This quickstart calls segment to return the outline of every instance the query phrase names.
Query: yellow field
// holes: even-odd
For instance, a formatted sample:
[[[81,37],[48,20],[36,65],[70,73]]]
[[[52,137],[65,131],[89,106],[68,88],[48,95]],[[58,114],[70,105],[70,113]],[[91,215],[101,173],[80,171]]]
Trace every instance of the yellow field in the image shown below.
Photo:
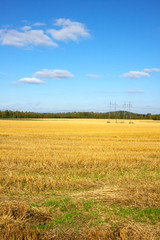
[[[113,122],[109,123],[105,120],[88,120],[48,119],[40,121],[18,121],[6,120],[0,121],[0,218],[0,240],[7,239],[74,239],[160,239],[160,121],[135,120],[131,125],[127,120],[122,124],[120,120],[117,124]]]

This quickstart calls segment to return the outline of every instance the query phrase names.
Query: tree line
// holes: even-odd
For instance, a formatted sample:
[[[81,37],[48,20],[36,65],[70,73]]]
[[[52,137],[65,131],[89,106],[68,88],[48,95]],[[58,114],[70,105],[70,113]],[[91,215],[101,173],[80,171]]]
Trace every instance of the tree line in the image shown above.
[[[147,119],[160,120],[160,114],[149,114],[151,113],[145,114],[141,114],[133,113],[126,111],[108,112],[104,113],[94,112],[70,112],[50,113],[46,113],[32,112],[14,111],[8,110],[4,110],[6,111],[0,111],[0,118],[3,119],[7,119],[29,118],[27,119],[34,118],[81,118],[100,119]]]

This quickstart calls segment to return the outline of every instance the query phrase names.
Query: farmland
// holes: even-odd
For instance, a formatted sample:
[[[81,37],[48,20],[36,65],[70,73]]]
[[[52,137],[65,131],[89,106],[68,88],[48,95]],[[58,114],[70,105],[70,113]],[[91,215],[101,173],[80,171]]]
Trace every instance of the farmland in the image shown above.
[[[55,239],[119,239],[123,240],[130,239],[160,239],[160,121],[144,120],[136,120],[131,125],[126,119],[124,123],[120,121],[107,123],[107,120],[80,119],[46,119],[38,121],[18,121],[6,120],[0,121],[0,240],[13,239],[44,239],[48,240]]]

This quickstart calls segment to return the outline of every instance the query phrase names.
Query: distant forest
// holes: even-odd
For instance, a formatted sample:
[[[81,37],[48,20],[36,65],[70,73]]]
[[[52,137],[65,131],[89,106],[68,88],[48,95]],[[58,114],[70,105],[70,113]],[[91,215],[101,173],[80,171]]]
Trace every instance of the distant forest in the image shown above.
[[[22,118],[80,118],[99,119],[147,119],[160,120],[160,114],[155,114],[153,115],[149,113],[147,114],[143,114],[131,113],[127,111],[108,112],[104,113],[94,112],[74,112],[50,113],[46,113],[30,112],[16,111],[7,110],[3,111],[0,111],[0,119]]]

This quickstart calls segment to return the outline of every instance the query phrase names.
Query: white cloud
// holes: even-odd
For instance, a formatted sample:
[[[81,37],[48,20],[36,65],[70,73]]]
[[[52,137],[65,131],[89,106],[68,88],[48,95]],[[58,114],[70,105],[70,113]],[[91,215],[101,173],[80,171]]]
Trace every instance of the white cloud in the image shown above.
[[[126,93],[144,93],[144,91],[142,90],[127,90]]]
[[[120,76],[126,78],[137,79],[143,77],[148,77],[151,75],[149,73],[142,71],[131,71],[127,73],[125,73],[122,75]]]
[[[39,79],[35,78],[22,78],[19,80],[17,81],[19,82],[31,84],[45,84],[45,82]]]
[[[34,76],[43,78],[58,79],[65,79],[74,77],[74,75],[72,75],[69,71],[65,70],[56,69],[54,70],[50,70],[44,69],[41,71],[39,71],[35,73],[34,72]]]
[[[38,30],[20,31],[14,30],[0,29],[0,44],[3,45],[18,46],[16,47],[26,46],[30,46],[34,45],[39,46],[48,46],[57,47],[58,45],[54,42],[53,42],[51,38],[46,35],[42,30]]]
[[[60,18],[61,19],[57,19],[54,25],[62,28],[58,30],[54,29],[51,29],[47,30],[47,33],[51,34],[51,35],[55,40],[62,41],[69,41],[67,40],[77,41],[82,37],[89,37],[90,35],[87,29],[84,24],[83,24],[79,22],[72,21],[68,19]]]
[[[27,31],[32,29],[33,28],[29,26],[25,26],[21,28],[23,31]]]
[[[54,24],[56,26],[68,26],[74,24],[72,23],[78,24],[76,23],[80,24],[78,22],[74,22],[69,19],[61,18],[60,18],[56,20]]]
[[[47,46],[58,47],[58,44],[54,41],[67,41],[71,40],[74,41],[78,41],[80,38],[89,37],[90,35],[89,31],[83,23],[72,21],[68,19],[61,18],[56,20],[54,25],[55,27],[47,30],[33,29],[36,27],[41,27],[46,25],[45,23],[41,22],[35,22],[31,28],[31,24],[27,21],[23,21],[27,25],[25,25],[19,30],[9,27],[4,27],[0,29],[0,45],[6,45],[18,47],[27,46]]]
[[[100,77],[99,76],[95,74],[86,74],[86,76],[92,78],[96,79]]]
[[[150,68],[152,69],[146,68],[142,71],[147,72],[160,72],[160,69],[156,68]]]
[[[39,26],[37,27],[44,26],[47,24],[41,22],[37,22],[32,25],[34,26]]]

